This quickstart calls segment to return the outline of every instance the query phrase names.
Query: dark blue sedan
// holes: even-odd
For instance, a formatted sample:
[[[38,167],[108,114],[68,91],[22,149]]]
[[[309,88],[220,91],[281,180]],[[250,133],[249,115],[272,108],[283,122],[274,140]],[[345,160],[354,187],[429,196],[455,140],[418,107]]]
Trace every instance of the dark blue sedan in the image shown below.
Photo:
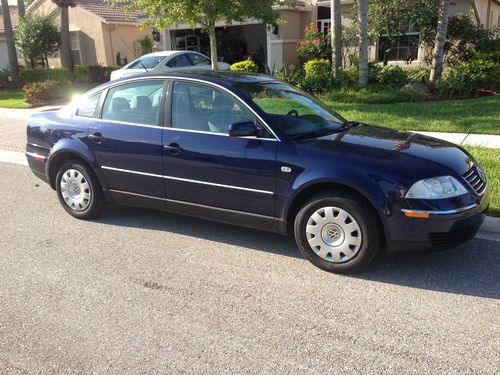
[[[29,120],[27,131],[27,157],[31,170],[54,188],[64,209],[75,218],[88,219],[99,215],[108,204],[114,203],[147,207],[294,236],[303,256],[323,270],[341,273],[357,271],[371,262],[378,252],[388,252],[450,248],[471,239],[478,230],[489,202],[487,181],[480,167],[466,151],[452,144],[428,137],[349,121],[297,88],[267,76],[216,72],[192,72],[138,76],[105,84],[90,91],[81,98],[60,110],[35,114]]]

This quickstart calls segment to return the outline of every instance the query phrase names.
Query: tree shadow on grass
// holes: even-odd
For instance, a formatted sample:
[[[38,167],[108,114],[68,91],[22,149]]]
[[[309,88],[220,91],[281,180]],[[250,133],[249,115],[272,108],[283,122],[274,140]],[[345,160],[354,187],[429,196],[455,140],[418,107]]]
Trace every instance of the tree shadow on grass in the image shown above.
[[[365,270],[350,277],[422,289],[496,299],[500,299],[500,243],[487,240],[475,239],[470,242],[449,251],[420,253],[402,253],[386,257],[380,256]],[[199,219],[145,209],[121,206],[111,206],[106,215],[95,221],[103,224],[146,229],[167,232],[209,240],[295,258],[302,258],[292,237],[284,237],[277,234],[269,233]]]

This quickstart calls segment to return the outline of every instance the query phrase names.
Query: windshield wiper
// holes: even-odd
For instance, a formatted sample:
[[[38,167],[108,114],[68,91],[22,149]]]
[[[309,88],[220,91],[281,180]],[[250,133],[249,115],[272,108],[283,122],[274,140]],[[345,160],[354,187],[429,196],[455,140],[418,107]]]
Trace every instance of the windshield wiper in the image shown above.
[[[316,130],[308,132],[298,134],[291,137],[292,140],[297,140],[304,139],[315,138],[334,133],[333,129],[328,129],[325,131],[326,130],[320,131]]]
[[[304,139],[315,138],[327,135],[332,134],[338,133],[359,125],[361,123],[353,121],[349,121],[341,124],[338,128],[334,129],[325,129],[322,131],[316,130],[308,132],[302,133],[296,135],[291,137],[292,140],[297,140]]]
[[[361,123],[354,121],[347,121],[342,124],[339,129],[335,130],[338,132],[340,132],[351,128],[359,125]]]

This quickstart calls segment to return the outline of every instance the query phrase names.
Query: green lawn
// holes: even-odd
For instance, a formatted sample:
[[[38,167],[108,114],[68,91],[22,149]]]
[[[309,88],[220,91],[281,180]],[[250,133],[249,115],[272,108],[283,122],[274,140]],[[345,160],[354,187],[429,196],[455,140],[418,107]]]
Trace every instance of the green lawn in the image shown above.
[[[27,108],[28,106],[24,101],[22,90],[18,89],[9,88],[0,90],[0,107],[7,108]]]
[[[18,88],[10,88],[6,89],[0,90],[0,107],[7,108],[27,108],[30,106],[24,102],[24,99],[22,89]],[[66,99],[70,100],[74,95],[83,93],[89,90],[98,84],[66,84],[57,87],[55,91],[53,100],[62,99]]]
[[[498,217],[500,216],[500,149],[491,149],[479,147],[465,146],[465,147],[474,157],[479,163],[486,174],[489,182],[489,188],[491,201],[490,205],[489,214]]]
[[[383,104],[349,103],[335,101],[330,97],[320,98],[327,104],[349,120],[358,121],[403,130],[411,130],[470,133],[491,134],[500,134],[500,95],[486,98],[446,101],[429,101]]]

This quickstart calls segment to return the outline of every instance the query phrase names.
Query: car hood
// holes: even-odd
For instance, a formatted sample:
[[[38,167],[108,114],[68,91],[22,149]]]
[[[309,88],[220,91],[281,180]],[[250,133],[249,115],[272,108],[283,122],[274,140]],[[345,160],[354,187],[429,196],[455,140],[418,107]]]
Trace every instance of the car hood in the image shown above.
[[[391,170],[398,170],[399,173],[412,175],[431,176],[437,173],[442,174],[450,170],[459,175],[466,173],[473,161],[472,157],[464,150],[452,143],[415,133],[398,131],[381,127],[362,124],[350,128],[346,131],[311,140],[308,147],[337,154],[337,158],[352,158],[368,164],[384,165]]]

